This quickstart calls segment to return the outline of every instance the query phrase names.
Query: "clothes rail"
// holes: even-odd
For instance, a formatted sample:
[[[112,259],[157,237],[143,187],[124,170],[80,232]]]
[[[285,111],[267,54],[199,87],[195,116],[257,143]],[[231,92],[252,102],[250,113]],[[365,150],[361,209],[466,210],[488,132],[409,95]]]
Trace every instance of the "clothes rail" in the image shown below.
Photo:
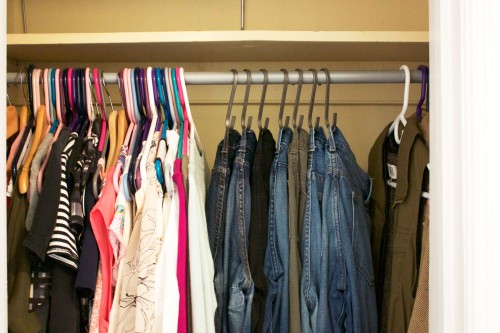
[[[405,83],[405,75],[403,71],[397,70],[365,71],[336,71],[330,70],[330,76],[332,84],[373,84],[396,83]],[[231,85],[233,82],[233,74],[230,72],[184,72],[186,85]],[[268,73],[268,84],[282,84],[284,81],[284,74],[280,71],[273,71]],[[17,84],[25,81],[24,74],[14,73],[7,73],[7,83],[12,84]],[[264,80],[264,74],[256,70],[251,72],[252,84],[263,84]],[[104,82],[108,84],[118,84],[118,79],[117,73],[109,73],[103,73]],[[411,70],[411,83],[420,83],[422,79],[422,73],[418,70]],[[289,71],[289,83],[292,84],[298,83],[299,76],[297,71]],[[309,71],[304,71],[303,78],[303,83],[308,84],[313,83],[313,74]],[[238,84],[244,84],[247,80],[247,74],[241,70],[238,75]],[[326,74],[318,70],[318,84],[326,83]]]

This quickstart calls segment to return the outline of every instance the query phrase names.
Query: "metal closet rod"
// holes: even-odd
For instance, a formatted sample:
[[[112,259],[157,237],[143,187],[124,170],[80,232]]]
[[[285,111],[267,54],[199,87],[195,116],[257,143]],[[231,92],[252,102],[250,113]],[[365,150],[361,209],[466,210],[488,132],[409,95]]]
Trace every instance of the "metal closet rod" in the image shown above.
[[[405,83],[405,73],[401,70],[383,70],[361,71],[344,71],[330,70],[330,76],[332,84],[373,84],[396,83]],[[234,79],[232,72],[184,72],[186,85],[231,85]],[[284,74],[280,71],[270,71],[268,75],[269,84],[283,84],[284,80]],[[22,76],[22,82],[26,82],[24,73],[7,73],[7,83],[12,84],[16,84],[21,83],[21,74]],[[108,72],[103,74],[105,83],[110,84],[118,84],[118,78],[117,73]],[[264,84],[264,74],[259,71],[252,71],[251,76],[253,84]],[[422,79],[421,71],[417,70],[411,70],[411,83],[420,83]],[[291,70],[289,73],[289,83],[294,84],[298,83],[299,76],[297,71]],[[313,74],[309,71],[304,71],[303,78],[303,83],[308,84],[313,83]],[[242,71],[238,73],[238,84],[243,84],[247,82],[247,74]],[[326,83],[326,74],[318,69],[318,84]]]

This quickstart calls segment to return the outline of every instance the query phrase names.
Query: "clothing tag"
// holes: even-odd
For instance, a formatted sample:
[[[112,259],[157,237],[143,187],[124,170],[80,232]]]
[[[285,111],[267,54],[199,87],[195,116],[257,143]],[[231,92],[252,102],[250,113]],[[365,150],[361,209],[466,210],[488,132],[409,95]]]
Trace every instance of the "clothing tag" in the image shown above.
[[[396,180],[397,178],[397,167],[394,165],[387,163],[388,171],[389,176],[391,180]]]

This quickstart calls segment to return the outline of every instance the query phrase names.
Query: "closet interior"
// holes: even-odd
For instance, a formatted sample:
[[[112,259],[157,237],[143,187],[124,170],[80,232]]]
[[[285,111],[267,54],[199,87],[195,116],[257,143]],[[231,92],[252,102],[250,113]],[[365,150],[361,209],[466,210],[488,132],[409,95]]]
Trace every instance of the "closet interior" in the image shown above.
[[[218,146],[228,138],[228,124],[243,135],[250,123],[257,140],[261,126],[266,124],[276,143],[275,148],[279,151],[284,124],[294,129],[300,121],[304,130],[312,131],[317,118],[328,140],[330,128],[339,128],[355,158],[355,162],[363,172],[369,173],[372,149],[386,127],[397,119],[403,136],[406,122],[419,106],[428,111],[428,87],[422,85],[423,69],[429,62],[428,29],[428,5],[426,1],[401,2],[393,0],[374,5],[368,0],[343,2],[321,1],[313,3],[303,0],[290,2],[246,1],[244,10],[245,30],[241,30],[241,2],[223,0],[216,4],[192,0],[181,2],[150,1],[145,3],[127,2],[120,4],[90,0],[86,5],[45,1],[9,1],[7,11],[7,91],[10,103],[19,110],[26,104],[28,69],[31,64],[40,69],[67,69],[81,69],[82,79],[87,68],[94,89],[106,87],[106,91],[95,91],[96,96],[87,96],[96,109],[119,110],[127,107],[120,76],[129,68],[133,79],[134,69],[143,69],[144,89],[148,90],[146,82],[152,82],[149,89],[162,89],[161,77],[169,74],[168,69],[182,68],[173,79],[182,80],[189,106],[197,143],[201,143],[207,174],[214,174],[214,162],[219,157]],[[263,331],[309,331],[303,327],[296,328],[267,318],[255,325],[254,320],[241,326],[231,326],[236,320],[222,327],[189,322],[199,320],[198,309],[188,301],[187,320],[192,331]],[[341,332],[401,332],[410,331],[408,322],[394,326],[364,326],[351,318],[353,327],[343,321]],[[418,190],[422,192],[421,207],[414,211],[415,219],[422,219],[429,190],[426,186]],[[207,189],[202,190],[208,210],[213,179],[209,177],[202,181]],[[213,249],[214,237],[208,226],[201,250]],[[135,320],[136,331],[160,331],[147,322]],[[336,331],[333,327],[311,324],[311,332]],[[126,331],[127,327],[100,327],[100,331]],[[165,316],[162,323],[163,331],[169,331],[165,322],[178,318]],[[427,182],[430,165],[422,175]],[[211,317],[206,304],[204,308],[206,319]],[[401,316],[409,320],[411,308]],[[203,212],[203,221],[209,220],[209,213]],[[424,231],[418,228],[418,243]],[[9,320],[15,321],[15,314],[9,313]],[[188,329],[179,323],[178,330]],[[299,317],[304,324],[302,309]],[[229,118],[228,104],[232,105]],[[225,206],[230,213],[235,209]],[[390,181],[398,178],[391,174]],[[381,306],[378,299],[375,308]]]

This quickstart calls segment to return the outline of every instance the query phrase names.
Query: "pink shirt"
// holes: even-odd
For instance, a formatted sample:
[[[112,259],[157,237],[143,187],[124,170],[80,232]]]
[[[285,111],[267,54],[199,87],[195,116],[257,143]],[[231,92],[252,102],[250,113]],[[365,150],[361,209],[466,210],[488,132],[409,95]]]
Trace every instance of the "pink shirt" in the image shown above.
[[[111,309],[113,293],[112,286],[112,270],[114,259],[113,250],[110,243],[108,230],[113,218],[115,210],[115,206],[116,194],[114,190],[112,179],[115,167],[113,166],[108,171],[106,178],[106,182],[99,200],[90,213],[90,221],[98,244],[102,271],[102,288],[101,301],[99,315],[99,332],[107,332],[109,323],[109,314]]]
[[[178,246],[177,269],[177,275],[179,290],[179,306],[178,329],[178,333],[187,333],[187,251],[187,230],[186,207],[186,201],[185,192],[182,173],[181,170],[182,159],[176,159],[174,163],[174,169],[173,180],[177,186],[179,197],[179,229]]]

